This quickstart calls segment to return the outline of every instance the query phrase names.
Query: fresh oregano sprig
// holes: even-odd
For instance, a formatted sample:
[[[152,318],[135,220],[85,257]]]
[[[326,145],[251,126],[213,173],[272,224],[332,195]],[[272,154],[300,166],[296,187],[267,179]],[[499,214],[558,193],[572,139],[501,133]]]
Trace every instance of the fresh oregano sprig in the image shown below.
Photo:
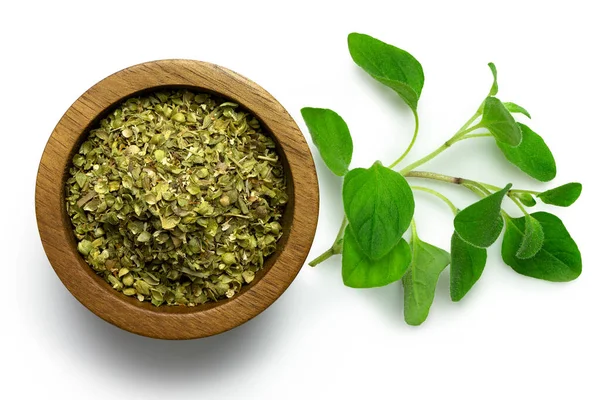
[[[498,97],[497,68],[492,62],[488,64],[493,76],[492,86],[478,109],[456,133],[431,153],[397,171],[393,169],[402,162],[411,150],[417,138],[419,129],[418,104],[424,83],[423,69],[418,61],[409,53],[365,34],[351,33],[348,37],[348,47],[353,61],[375,79],[395,91],[414,113],[415,125],[411,141],[399,158],[387,167],[377,160],[370,168],[350,168],[353,150],[352,136],[344,120],[331,109],[303,108],[302,114],[314,143],[331,172],[344,178],[342,194],[345,215],[338,234],[329,249],[308,264],[314,266],[337,254],[342,254],[342,275],[345,285],[356,288],[368,288],[382,286],[401,280],[404,287],[404,313],[407,324],[419,325],[426,319],[432,304],[439,275],[450,264],[450,295],[453,301],[460,301],[481,277],[487,260],[487,250],[505,230],[502,248],[503,261],[520,274],[544,280],[560,282],[573,280],[580,275],[582,267],[581,256],[576,244],[559,218],[547,212],[530,213],[524,208],[536,206],[536,198],[547,204],[565,207],[572,205],[581,194],[582,184],[570,183],[542,192],[524,189],[514,189],[510,183],[502,187],[478,181],[431,172],[416,170],[460,141],[476,138],[492,138],[508,161],[536,180],[546,182],[556,177],[556,165],[553,155],[541,136],[524,124],[516,122],[513,113],[531,117],[528,111],[515,103],[501,101]],[[447,204],[454,215],[454,233],[450,241],[450,253],[424,241],[419,237],[414,217],[414,189],[432,194]],[[430,188],[408,184],[407,178],[434,180],[462,186],[482,198],[461,211],[443,194]],[[524,216],[513,217],[503,210],[503,202],[507,197],[519,207]],[[412,225],[410,244],[403,237]]]

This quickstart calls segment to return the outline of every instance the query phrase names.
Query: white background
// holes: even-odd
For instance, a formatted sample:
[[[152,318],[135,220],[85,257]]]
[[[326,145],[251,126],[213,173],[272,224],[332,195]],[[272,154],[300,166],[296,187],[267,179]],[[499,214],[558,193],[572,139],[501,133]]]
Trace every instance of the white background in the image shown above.
[[[227,1],[93,2],[17,1],[3,3],[0,16],[1,218],[2,272],[11,279],[2,287],[1,370],[2,398],[121,399],[347,399],[396,398],[425,399],[598,399],[599,330],[598,204],[598,196],[599,30],[594,1],[375,1],[347,2],[307,1],[266,3]],[[353,31],[367,33],[410,51],[424,66],[426,81],[420,103],[421,135],[410,159],[414,160],[440,145],[474,112],[492,84],[487,62],[494,61],[499,69],[500,98],[524,105],[535,118],[529,125],[544,137],[558,161],[558,176],[553,184],[538,184],[507,163],[488,138],[463,142],[422,168],[477,179],[501,186],[510,181],[517,187],[545,188],[575,180],[584,183],[583,197],[571,208],[556,210],[582,249],[584,272],[575,282],[555,284],[520,276],[501,262],[498,243],[492,247],[484,275],[463,301],[455,305],[448,297],[448,270],[442,275],[429,319],[417,329],[403,324],[401,284],[359,292],[342,286],[339,257],[312,269],[306,265],[288,291],[268,310],[240,328],[215,337],[185,342],[168,342],[139,337],[105,323],[81,306],[65,289],[47,262],[37,233],[34,214],[34,184],[39,159],[53,127],[74,100],[97,81],[125,67],[153,59],[186,58],[215,62],[241,73],[268,89],[290,112],[306,134],[299,111],[302,106],[331,107],[345,118],[355,138],[353,167],[370,165],[376,158],[391,163],[407,145],[413,128],[412,116],[394,93],[375,82],[353,64],[346,47],[346,35]],[[316,155],[322,200],[319,224],[311,258],[328,248],[342,217],[339,179],[329,173]],[[418,192],[416,217],[422,239],[448,249],[453,219],[443,203]],[[435,185],[463,207],[476,199],[458,188]]]

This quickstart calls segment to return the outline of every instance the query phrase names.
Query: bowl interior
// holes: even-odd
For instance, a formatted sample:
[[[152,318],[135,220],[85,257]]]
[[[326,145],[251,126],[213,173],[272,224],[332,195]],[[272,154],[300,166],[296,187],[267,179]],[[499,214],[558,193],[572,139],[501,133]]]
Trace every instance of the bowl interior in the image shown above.
[[[71,251],[78,254],[78,267],[83,269],[102,290],[132,305],[152,312],[165,313],[195,313],[218,307],[233,300],[257,284],[269,271],[282,250],[286,246],[293,218],[295,201],[294,190],[294,182],[291,176],[288,160],[276,135],[272,132],[271,127],[254,112],[251,105],[246,105],[241,100],[199,86],[181,85],[161,85],[143,89],[121,98],[100,112],[81,132],[78,139],[70,150],[69,157],[61,177],[61,187],[65,188],[65,183],[69,176],[69,169],[71,165],[71,160],[87,137],[91,129],[97,126],[99,122],[117,108],[121,103],[129,98],[151,94],[156,91],[174,89],[187,89],[193,92],[202,93],[209,93],[223,99],[232,101],[238,104],[243,110],[247,111],[258,119],[264,133],[272,138],[276,145],[276,150],[282,161],[286,182],[286,189],[289,199],[284,208],[280,222],[282,229],[282,236],[278,241],[276,251],[265,259],[263,268],[255,274],[255,279],[249,284],[245,284],[240,291],[233,298],[210,302],[190,307],[173,305],[162,305],[157,307],[146,301],[140,301],[115,290],[91,268],[77,251],[77,242],[73,231],[73,227],[66,209],[65,191],[61,191],[62,219],[62,224],[65,230],[69,232]]]

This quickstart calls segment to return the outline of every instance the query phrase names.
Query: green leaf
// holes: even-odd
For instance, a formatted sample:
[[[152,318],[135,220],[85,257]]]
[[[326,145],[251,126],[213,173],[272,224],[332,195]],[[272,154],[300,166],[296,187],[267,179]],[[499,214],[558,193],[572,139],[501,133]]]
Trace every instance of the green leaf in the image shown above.
[[[151,240],[152,236],[149,232],[145,231],[142,231],[137,238],[138,241],[141,242],[147,242]]]
[[[77,248],[80,253],[85,256],[89,255],[93,249],[93,246],[91,241],[87,240],[84,239],[78,243]]]
[[[493,75],[493,83],[488,96],[495,96],[498,92],[497,74],[497,70],[495,64],[491,62],[488,65]]]
[[[532,207],[536,205],[537,203],[534,197],[529,193],[520,193],[516,194],[518,201],[519,199],[521,203],[527,207]]]
[[[509,183],[505,188],[484,198],[461,211],[457,214],[454,220],[454,226],[456,231],[464,241],[476,247],[485,248],[491,246],[499,236],[503,227],[503,220],[500,213],[503,199],[507,192],[513,186]]]
[[[351,228],[361,248],[368,257],[374,260],[380,259],[390,251],[399,241],[411,222],[414,211],[414,200],[412,191],[405,178],[400,174],[376,162],[369,169],[357,168],[349,171],[344,180],[343,189],[343,197],[344,209]]]
[[[356,64],[378,81],[394,90],[407,104],[415,113],[424,83],[424,76],[421,64],[409,53],[396,47],[364,34],[352,33],[348,35],[348,47],[352,58]]]
[[[389,252],[385,256],[378,260],[372,260],[366,256],[360,247],[350,227],[346,227],[343,244],[342,263],[342,276],[345,285],[354,288],[367,288],[384,286],[393,282],[400,280],[410,265],[411,257],[411,251],[407,242],[403,239]]]
[[[520,259],[516,255],[521,246],[525,232],[525,217],[508,219],[507,226],[502,246],[502,256],[505,263],[510,266],[517,272],[524,275],[540,279],[557,282],[562,282],[574,280],[581,274],[582,268],[581,255],[577,246],[560,219],[552,214],[544,212],[537,212],[530,215],[542,225],[545,236],[542,248],[535,256],[527,259]]]
[[[404,317],[407,324],[412,325],[419,325],[425,321],[428,315],[429,311],[434,299],[437,282],[440,274],[450,262],[450,254],[444,250],[422,241],[413,235],[412,244],[412,261],[410,269],[404,276],[402,280],[404,288]]]
[[[165,154],[164,150],[163,150],[157,149],[159,150],[155,150],[154,155],[156,161],[161,162],[163,161],[166,155]]]
[[[552,180],[556,175],[556,166],[554,158],[549,148],[541,137],[527,126],[519,123],[518,125],[522,133],[522,141],[518,146],[514,147],[501,142],[497,140],[496,143],[507,159],[509,161],[531,177],[540,181],[545,182]]]
[[[77,171],[75,175],[75,179],[80,188],[83,188],[88,179],[87,175],[85,173],[81,171]]]
[[[163,229],[168,230],[174,229],[180,221],[182,219],[174,215],[172,216],[166,217],[160,216],[160,218],[161,224]]]
[[[503,103],[507,110],[512,113],[519,113],[524,115],[530,119],[531,119],[531,116],[528,111],[524,108],[514,103],[510,102],[505,102]]]
[[[544,203],[563,207],[567,207],[573,204],[579,197],[581,193],[582,189],[581,183],[576,183],[572,182],[574,183],[569,183],[550,190],[548,190],[537,195],[538,198]]]
[[[516,257],[522,259],[526,259],[534,257],[542,248],[544,240],[544,231],[542,226],[539,221],[538,221],[530,215],[525,215],[525,229],[521,244],[516,253]]]
[[[341,176],[346,174],[351,161],[353,150],[353,142],[347,125],[343,119],[338,114],[331,110],[327,109],[305,107],[301,111],[302,116],[307,126],[312,138],[313,142],[318,149],[322,158],[329,169],[336,175]]]
[[[482,119],[480,125],[488,129],[493,136],[499,141],[511,146],[517,146],[521,143],[522,137],[521,131],[514,118],[499,99],[492,97],[487,97],[484,102]]]
[[[487,250],[473,246],[466,242],[455,232],[452,237],[451,244],[450,282],[450,292],[452,301],[460,301],[474,285],[481,276],[485,266],[487,258]]]

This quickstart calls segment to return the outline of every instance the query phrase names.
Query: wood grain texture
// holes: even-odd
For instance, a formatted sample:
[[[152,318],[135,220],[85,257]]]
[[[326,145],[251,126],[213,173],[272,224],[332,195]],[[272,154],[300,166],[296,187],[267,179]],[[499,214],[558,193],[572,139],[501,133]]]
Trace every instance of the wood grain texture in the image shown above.
[[[295,277],[304,263],[314,237],[318,216],[318,185],[313,159],[304,137],[287,111],[266,91],[255,83],[231,71],[216,65],[192,60],[162,60],[137,65],[118,72],[99,82],[82,95],[66,112],[53,131],[43,153],[37,176],[35,200],[38,228],[45,251],[52,266],[65,286],[84,306],[103,319],[130,332],[146,336],[165,339],[189,339],[209,336],[226,331],[251,319],[272,304],[286,289]],[[241,293],[231,299],[194,307],[174,306],[154,306],[147,302],[140,302],[113,289],[87,265],[76,249],[76,242],[66,210],[64,198],[64,185],[71,159],[90,127],[124,99],[138,93],[160,88],[177,86],[216,93],[237,102],[254,114],[275,139],[284,162],[290,199],[283,216],[283,235],[276,253],[268,258],[264,268],[252,284],[245,286]]]

